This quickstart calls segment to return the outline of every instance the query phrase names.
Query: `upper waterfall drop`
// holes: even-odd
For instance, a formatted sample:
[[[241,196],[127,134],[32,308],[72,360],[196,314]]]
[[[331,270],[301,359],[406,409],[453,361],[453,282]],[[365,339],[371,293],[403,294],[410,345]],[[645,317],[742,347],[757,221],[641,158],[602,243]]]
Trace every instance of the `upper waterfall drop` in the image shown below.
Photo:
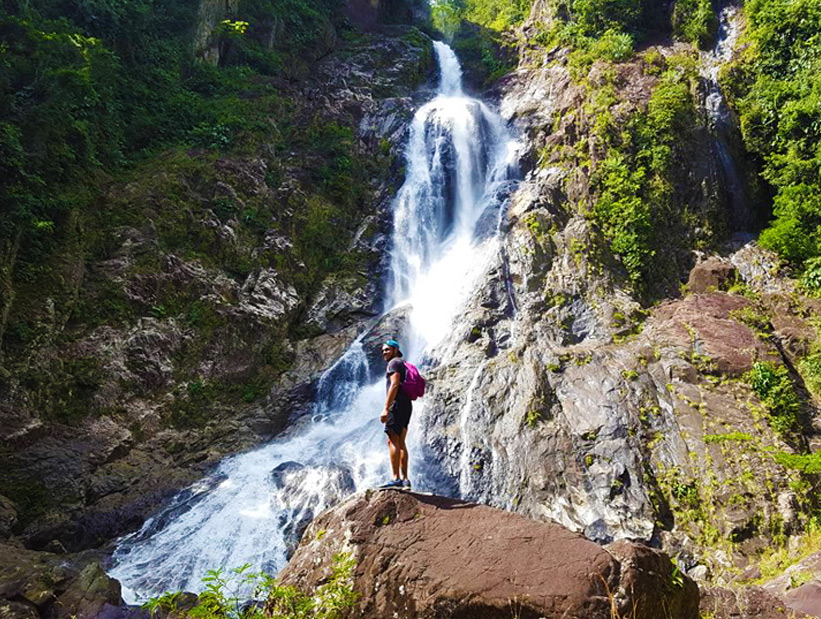
[[[438,90],[438,94],[449,97],[462,95],[462,71],[461,66],[455,53],[450,47],[439,41],[433,41],[434,49],[437,56],[440,73],[440,80]]]
[[[272,573],[280,570],[306,524],[318,513],[353,492],[374,486],[388,474],[388,456],[379,414],[385,404],[384,378],[369,384],[368,363],[361,343],[364,332],[318,380],[316,402],[283,435],[259,449],[224,459],[210,476],[179,494],[138,531],[118,541],[110,574],[122,583],[124,600],[134,604],[167,590],[201,591],[207,570],[250,563]],[[451,49],[442,43],[434,43],[441,76],[437,96],[418,110],[411,124],[406,152],[407,176],[393,203],[391,278],[384,293],[389,305],[410,302],[413,332],[404,343],[405,354],[416,360],[440,341],[465,300],[469,288],[498,249],[497,226],[515,182],[517,144],[497,114],[485,104],[462,94],[460,63]],[[411,472],[416,486],[436,490],[424,472],[437,464],[421,462],[413,443],[423,433],[415,430],[411,421]]]

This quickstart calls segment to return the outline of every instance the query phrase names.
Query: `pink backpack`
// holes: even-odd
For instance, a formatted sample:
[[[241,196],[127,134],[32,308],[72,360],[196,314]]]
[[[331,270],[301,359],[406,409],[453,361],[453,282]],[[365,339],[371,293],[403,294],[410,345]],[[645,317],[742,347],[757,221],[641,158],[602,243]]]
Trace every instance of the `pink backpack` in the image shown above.
[[[426,383],[425,380],[414,365],[408,362],[404,362],[406,369],[405,381],[401,384],[404,390],[411,400],[415,400],[424,395]]]

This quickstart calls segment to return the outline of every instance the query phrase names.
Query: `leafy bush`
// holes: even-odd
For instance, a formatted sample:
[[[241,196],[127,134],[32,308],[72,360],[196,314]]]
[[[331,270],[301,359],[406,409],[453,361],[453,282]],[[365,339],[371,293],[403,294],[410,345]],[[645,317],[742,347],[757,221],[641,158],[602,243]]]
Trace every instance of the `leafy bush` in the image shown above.
[[[816,296],[821,295],[821,256],[808,259],[805,263],[805,270],[801,278],[801,286],[811,294]]]
[[[763,178],[771,184],[775,192],[773,223],[761,236],[761,244],[776,251],[785,259],[800,268],[808,259],[821,255],[821,161],[817,146],[821,138],[821,3],[786,0],[749,0],[744,8],[747,19],[746,44],[738,61],[722,74],[722,82],[731,104],[738,113],[745,146],[761,161]]]
[[[801,360],[799,364],[799,370],[809,390],[817,397],[821,397],[821,352],[816,352]]]
[[[757,362],[747,376],[749,383],[767,410],[769,424],[781,437],[789,440],[800,431],[802,424],[802,406],[787,368],[768,362]]]
[[[188,609],[180,609],[182,599],[180,592],[170,592],[151,599],[143,606],[153,618],[161,612],[177,612],[184,610],[187,616],[203,619],[260,619],[265,618],[294,619],[335,619],[354,604],[359,596],[351,587],[351,575],[355,562],[348,554],[335,554],[331,573],[326,582],[318,587],[312,594],[307,594],[294,587],[279,585],[275,578],[264,572],[252,572],[250,563],[226,572],[221,569],[211,570],[203,580],[207,589],[198,596],[196,604]]]
[[[675,35],[702,48],[706,48],[716,37],[718,30],[718,21],[710,0],[677,0],[674,6],[672,17],[672,26]]]
[[[565,29],[559,38],[574,48],[569,57],[569,62],[571,70],[575,76],[582,76],[596,60],[602,60],[613,62],[623,62],[632,57],[634,49],[634,39],[632,35],[611,29],[606,31],[599,37],[593,37],[581,35],[571,29]]]
[[[644,12],[644,2],[640,0],[574,0],[570,7],[570,14],[582,27],[584,34],[593,35],[600,35],[609,30],[620,30],[626,32],[636,32],[641,29],[641,22]]]
[[[685,144],[697,124],[695,106],[690,88],[695,75],[691,68],[667,70],[651,95],[646,111],[634,115],[622,131],[614,130],[607,121],[609,112],[596,116],[600,124],[599,137],[607,147],[606,157],[596,164],[591,178],[593,190],[598,194],[591,214],[610,243],[612,251],[619,255],[633,285],[640,292],[646,291],[650,280],[660,269],[658,257],[668,245],[667,232],[682,215],[674,200],[671,180],[675,173],[675,152]]]
[[[463,19],[489,29],[499,32],[507,30],[521,23],[529,14],[532,0],[456,0],[450,3],[461,15]]]

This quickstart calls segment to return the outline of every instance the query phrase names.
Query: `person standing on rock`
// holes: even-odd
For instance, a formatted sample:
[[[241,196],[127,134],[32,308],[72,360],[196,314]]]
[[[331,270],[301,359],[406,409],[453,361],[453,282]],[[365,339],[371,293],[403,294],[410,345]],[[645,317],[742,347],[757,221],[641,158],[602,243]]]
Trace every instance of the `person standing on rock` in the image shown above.
[[[382,485],[383,488],[411,489],[411,484],[408,478],[408,452],[405,440],[412,411],[412,403],[410,397],[401,387],[406,378],[407,370],[398,341],[391,339],[383,343],[381,351],[383,357],[387,363],[386,374],[386,382],[387,392],[385,406],[380,418],[385,425],[385,431],[388,437],[390,461],[393,475],[393,479]]]

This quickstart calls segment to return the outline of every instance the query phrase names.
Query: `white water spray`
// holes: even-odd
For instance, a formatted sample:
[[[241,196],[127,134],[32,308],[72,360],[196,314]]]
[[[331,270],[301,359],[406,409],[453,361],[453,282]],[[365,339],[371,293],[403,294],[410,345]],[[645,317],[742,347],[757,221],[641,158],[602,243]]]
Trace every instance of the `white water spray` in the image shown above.
[[[124,600],[134,604],[167,590],[201,591],[207,570],[250,563],[273,574],[284,566],[287,553],[312,517],[354,491],[376,485],[388,475],[388,458],[383,429],[378,419],[385,400],[384,379],[368,385],[367,361],[359,340],[319,379],[317,400],[311,419],[262,448],[224,460],[212,475],[179,495],[165,509],[147,521],[139,531],[118,541],[110,574],[122,583]],[[406,354],[415,359],[442,339],[475,280],[498,249],[497,228],[517,156],[517,147],[497,115],[480,101],[463,96],[459,63],[449,46],[434,43],[441,74],[438,96],[420,109],[413,120],[407,150],[407,178],[396,198],[390,287],[385,294],[391,304],[411,304],[412,341],[406,343]],[[411,460],[411,475],[432,465]],[[410,441],[411,456],[418,452]]]
[[[719,14],[719,29],[716,44],[712,50],[702,54],[702,66],[701,75],[705,79],[708,91],[705,100],[705,107],[713,124],[725,121],[729,113],[726,102],[720,87],[718,78],[721,67],[731,59],[741,30],[740,12],[737,6],[730,4],[722,8]]]

